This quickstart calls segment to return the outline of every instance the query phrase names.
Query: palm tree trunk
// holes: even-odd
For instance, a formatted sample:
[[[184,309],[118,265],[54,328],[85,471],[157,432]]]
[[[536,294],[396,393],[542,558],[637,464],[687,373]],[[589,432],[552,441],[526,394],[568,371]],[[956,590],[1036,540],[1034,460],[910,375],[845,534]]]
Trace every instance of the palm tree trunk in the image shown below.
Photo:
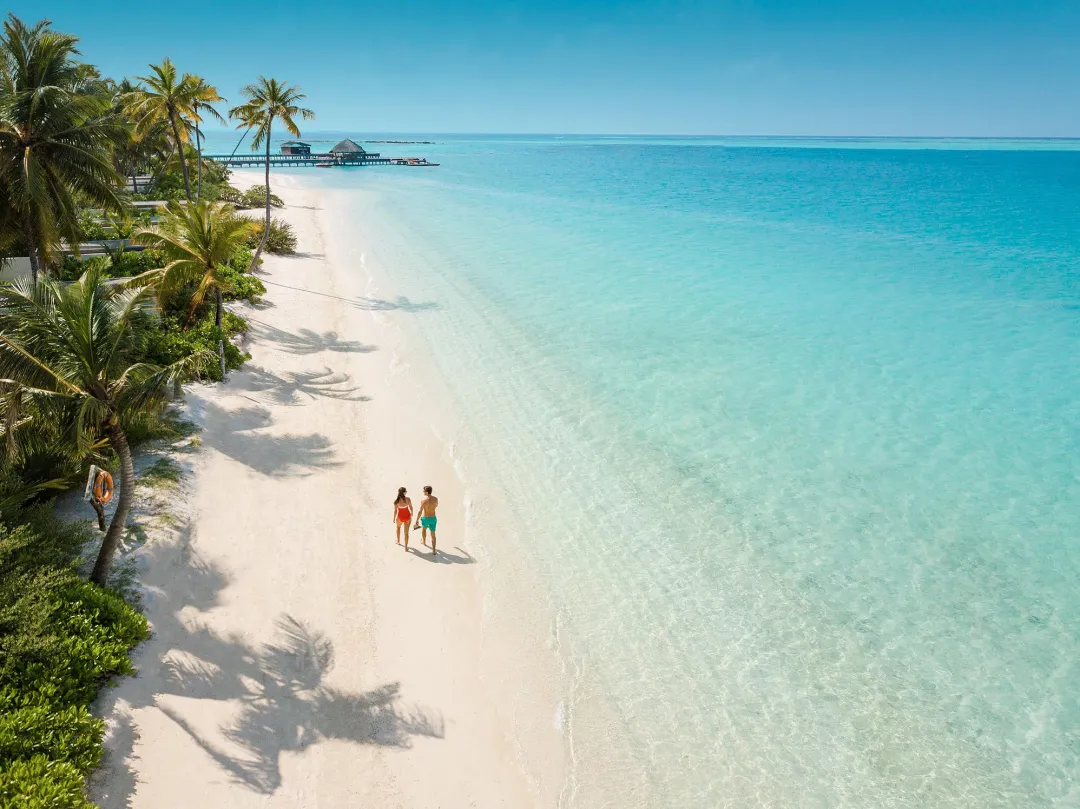
[[[131,176],[132,182],[133,194],[138,194],[139,192],[137,184],[137,179],[136,170],[132,167]]]
[[[31,269],[32,281],[36,284],[38,278],[40,267],[40,260],[36,240],[36,233],[32,219],[28,217],[25,221],[24,236],[27,242],[27,246]]]
[[[215,290],[216,300],[215,323],[218,334],[219,342],[219,359],[222,381],[224,381],[226,373],[225,357],[224,353],[223,342],[222,322],[223,314],[222,293],[220,288]]]
[[[178,155],[181,165],[187,202],[191,202],[191,194],[189,174],[178,124],[174,114],[170,112],[170,121],[172,125]]]
[[[106,586],[107,581],[120,540],[125,527],[132,502],[135,480],[132,455],[125,435],[119,425],[113,425],[107,430],[112,446],[120,459],[120,481],[117,507],[102,543],[90,580],[101,586]]]
[[[32,281],[36,284],[39,274],[39,260],[36,247],[31,244],[28,251],[31,269]]]
[[[148,190],[152,190],[157,184],[161,177],[167,169],[168,161],[167,155],[162,161],[160,166],[152,179]]]
[[[262,234],[248,271],[250,273],[254,272],[258,264],[259,259],[267,240],[270,229],[271,215],[270,164],[270,143],[272,127],[272,118],[267,128],[266,143],[265,188],[266,193],[265,202],[265,220]]]
[[[201,178],[202,161],[201,138],[198,122],[196,120],[196,129],[195,127],[197,146],[197,155],[198,159],[197,166],[197,200],[201,201],[201,189],[202,185]]]

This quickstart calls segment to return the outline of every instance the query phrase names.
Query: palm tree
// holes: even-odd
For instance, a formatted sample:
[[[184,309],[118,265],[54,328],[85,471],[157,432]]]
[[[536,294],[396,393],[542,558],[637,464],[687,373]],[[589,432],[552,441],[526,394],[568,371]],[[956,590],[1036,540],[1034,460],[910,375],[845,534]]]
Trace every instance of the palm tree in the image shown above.
[[[218,94],[217,90],[198,77],[197,98],[193,111],[193,117],[195,126],[198,176],[197,185],[197,199],[201,200],[202,180],[202,151],[201,134],[199,126],[202,119],[199,113],[201,109],[222,124],[226,124],[226,120],[209,104],[226,100]]]
[[[164,305],[186,286],[195,284],[188,314],[188,323],[212,291],[215,298],[215,324],[218,334],[218,355],[223,380],[226,373],[222,327],[223,293],[233,290],[224,272],[229,260],[250,236],[256,225],[252,220],[237,215],[229,205],[201,201],[184,206],[172,203],[163,222],[137,232],[135,236],[138,241],[161,251],[168,262],[163,268],[149,271],[133,279],[131,283],[138,286],[153,285],[157,288],[160,302]]]
[[[135,121],[136,133],[139,137],[166,122],[173,132],[174,150],[180,162],[187,201],[192,200],[188,167],[184,147],[190,140],[188,131],[189,119],[198,119],[198,109],[206,109],[206,105],[224,100],[218,94],[216,89],[197,76],[187,73],[180,75],[171,60],[167,58],[159,65],[150,65],[151,75],[144,77],[135,77],[146,86],[136,88],[127,96],[127,111]]]
[[[275,119],[280,119],[287,131],[295,137],[300,137],[300,131],[294,120],[299,116],[306,120],[315,118],[312,110],[297,105],[307,97],[296,87],[291,87],[286,83],[260,76],[259,81],[242,88],[242,94],[248,98],[245,103],[230,110],[228,115],[240,121],[237,128],[254,129],[252,152],[265,143],[266,156],[265,179],[266,198],[265,205],[265,220],[260,241],[255,252],[249,272],[256,267],[270,231],[271,214],[270,165],[270,150],[273,124]]]
[[[139,171],[148,169],[153,159],[161,155],[167,155],[171,147],[169,140],[167,122],[160,122],[148,131],[137,133],[135,125],[124,115],[127,101],[131,93],[141,88],[126,78],[119,82],[111,85],[111,101],[113,111],[121,121],[121,130],[114,148],[114,164],[119,174],[130,179],[133,193],[140,193],[137,178]]]
[[[63,284],[46,278],[33,283],[25,279],[11,287],[0,287],[0,382],[6,393],[0,404],[0,415],[8,429],[29,420],[61,427],[85,456],[100,438],[107,438],[120,461],[120,485],[116,510],[107,530],[90,579],[104,586],[132,504],[135,472],[125,429],[159,411],[172,381],[193,372],[208,359],[201,353],[164,367],[142,362],[152,318],[145,310],[150,289],[127,289],[105,284],[98,270],[90,269],[74,284]]]
[[[48,261],[62,238],[75,245],[80,238],[76,198],[111,209],[119,209],[118,178],[111,157],[111,147],[119,126],[94,70],[75,61],[77,38],[51,30],[46,20],[29,27],[10,13],[0,36],[0,182],[9,216],[17,221],[30,257],[33,278]]]

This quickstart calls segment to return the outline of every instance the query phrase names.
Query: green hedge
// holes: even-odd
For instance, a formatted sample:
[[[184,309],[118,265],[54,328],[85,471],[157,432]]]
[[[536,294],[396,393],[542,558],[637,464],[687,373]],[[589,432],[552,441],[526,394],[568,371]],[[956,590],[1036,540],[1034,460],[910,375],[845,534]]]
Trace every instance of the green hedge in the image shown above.
[[[132,673],[128,650],[149,635],[146,620],[116,594],[81,579],[74,567],[80,549],[90,536],[86,526],[65,524],[41,511],[30,511],[24,523],[11,529],[0,524],[0,807],[87,807],[82,788],[84,776],[99,762],[104,724],[87,710],[102,686],[113,676]]]
[[[86,798],[83,791],[84,774],[67,762],[52,760],[45,756],[37,756],[29,760],[0,761],[0,805],[8,809],[95,809],[94,805]]]
[[[50,760],[64,761],[73,765],[81,772],[87,772],[95,766],[100,758],[103,723],[91,715],[85,706],[80,705],[58,710],[49,705],[39,705],[31,707],[18,708],[0,717],[0,762],[30,759],[40,754]]]

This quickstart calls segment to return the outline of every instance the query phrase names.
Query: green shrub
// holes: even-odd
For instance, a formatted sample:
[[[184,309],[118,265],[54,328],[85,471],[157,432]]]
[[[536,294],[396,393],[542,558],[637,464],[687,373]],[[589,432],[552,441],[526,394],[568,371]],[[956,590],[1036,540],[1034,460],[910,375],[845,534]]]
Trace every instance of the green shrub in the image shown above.
[[[164,200],[168,201],[185,199],[186,195],[181,172],[177,170],[163,172],[148,194],[134,195],[138,197],[144,197],[150,200]]]
[[[228,300],[243,300],[253,303],[259,303],[268,290],[260,279],[246,272],[252,258],[252,251],[245,249],[246,258],[239,261],[231,261],[228,267],[222,268],[221,274],[232,286],[232,291],[223,296]]]
[[[44,756],[37,756],[29,760],[0,761],[0,806],[16,809],[96,809],[83,793],[83,774],[75,767],[67,762],[50,760]]]
[[[264,250],[272,254],[295,254],[297,243],[295,234],[291,225],[276,218],[271,218],[270,231]],[[262,235],[264,222],[260,221],[247,242],[253,248],[257,246]]]
[[[148,351],[148,361],[158,364],[168,364],[201,351],[211,351],[216,355],[218,347],[217,330],[214,323],[214,312],[208,307],[190,328],[183,330],[184,316],[179,314],[167,314],[163,316],[159,327],[155,332]],[[226,310],[223,315],[224,350],[227,370],[239,369],[249,357],[232,343],[230,338],[247,330],[247,324],[244,319]],[[199,375],[201,379],[218,381],[221,377],[218,363],[212,363]]]
[[[78,560],[83,547],[92,537],[92,533],[84,525],[64,522],[56,517],[47,507],[36,507],[19,514],[19,526],[6,528],[0,523],[0,582],[9,574],[49,567],[64,567]]]
[[[132,277],[146,271],[164,266],[166,261],[159,251],[152,249],[145,249],[140,251],[130,251],[113,254],[110,258],[110,264],[109,273],[111,277]]]
[[[65,524],[39,508],[26,513],[24,523],[11,529],[0,526],[0,713],[22,707],[49,704],[62,708],[91,702],[100,684],[111,675],[131,672],[127,650],[147,636],[146,620],[116,595],[92,584],[77,575],[74,565],[81,548],[92,536],[85,524]]]
[[[0,609],[0,650],[4,654],[0,666],[0,707],[4,712],[22,707],[45,706],[60,709],[92,702],[102,682],[113,675],[131,673],[128,649],[147,636],[146,621],[119,597],[80,578],[72,567],[56,565],[35,570],[1,574],[0,595],[4,602]]]
[[[229,185],[224,185],[219,189],[218,200],[224,202],[228,203],[238,208],[244,207],[243,202],[243,192]]]
[[[87,270],[95,267],[108,275],[111,264],[108,255],[97,255],[85,259],[81,259],[73,255],[64,255],[59,268],[60,278],[64,281],[75,281]]]
[[[228,262],[229,266],[238,271],[246,273],[251,263],[254,254],[254,250],[246,246],[241,246]]]
[[[228,187],[227,182],[229,174],[229,168],[213,162],[204,160],[202,176],[202,198],[209,201],[214,201],[222,199],[222,192]],[[198,186],[197,176],[192,173],[192,190],[195,194]]]
[[[88,241],[94,241],[106,239],[115,238],[115,233],[111,227],[104,223],[97,221],[97,215],[87,210],[83,210],[78,213],[79,228],[79,232],[83,240]]]
[[[258,208],[265,208],[266,200],[266,185],[257,185],[249,188],[241,194],[237,207],[249,209]],[[271,192],[270,197],[271,207],[280,208],[285,207],[282,199]]]
[[[132,672],[128,650],[149,635],[146,620],[114,593],[100,588],[78,576],[74,564],[91,532],[84,526],[63,523],[39,507],[22,513],[23,524],[10,528],[0,525],[0,807],[91,807],[83,795],[83,777],[99,762],[104,724],[87,711],[103,683],[113,676]]]
[[[60,279],[66,281],[76,281],[84,272],[95,266],[103,272],[106,277],[117,278],[132,277],[148,270],[164,266],[165,260],[159,251],[150,249],[139,251],[115,252],[104,255],[96,255],[83,259],[70,255],[64,255],[60,267]]]
[[[29,759],[40,754],[50,759],[69,763],[85,774],[98,764],[101,753],[101,743],[104,731],[104,722],[92,716],[84,705],[73,706],[60,710],[53,710],[46,704],[11,710],[0,717],[0,761]]]

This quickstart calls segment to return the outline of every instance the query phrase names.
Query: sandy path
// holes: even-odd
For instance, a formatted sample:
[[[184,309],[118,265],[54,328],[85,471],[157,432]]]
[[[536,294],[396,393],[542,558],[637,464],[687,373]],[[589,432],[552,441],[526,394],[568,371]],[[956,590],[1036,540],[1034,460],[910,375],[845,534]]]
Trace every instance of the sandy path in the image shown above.
[[[481,644],[479,567],[461,546],[464,494],[439,443],[404,417],[410,404],[394,398],[395,361],[379,323],[385,318],[417,316],[364,297],[357,274],[328,262],[319,227],[321,194],[278,187],[299,237],[300,256],[266,259],[267,304],[251,314],[251,363],[222,386],[198,386],[187,395],[193,418],[204,426],[186,506],[192,519],[178,530],[157,536],[143,548],[142,577],[154,635],[137,653],[138,674],[108,691],[100,708],[110,722],[106,762],[95,778],[91,797],[107,809],[190,807],[525,807],[539,805],[515,762],[507,724],[485,696],[478,666]],[[397,485],[407,485],[415,500],[426,482],[440,495],[441,559],[432,561],[416,535],[409,554],[393,544],[390,503]]]

